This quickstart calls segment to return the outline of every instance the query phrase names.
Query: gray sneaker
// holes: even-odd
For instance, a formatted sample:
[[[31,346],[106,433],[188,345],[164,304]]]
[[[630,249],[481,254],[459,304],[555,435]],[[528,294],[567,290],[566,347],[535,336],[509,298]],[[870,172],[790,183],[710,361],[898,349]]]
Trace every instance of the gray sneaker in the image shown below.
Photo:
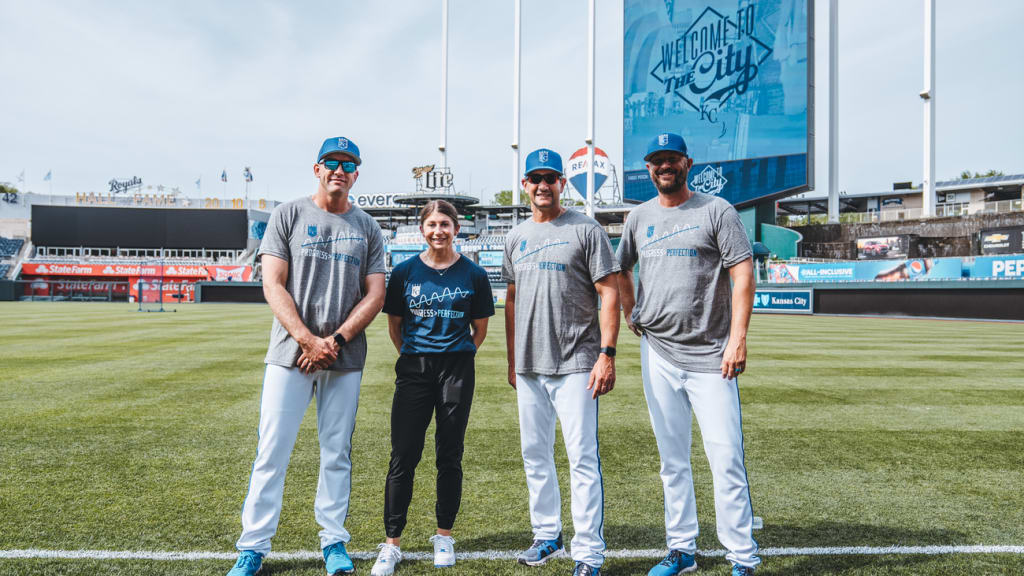
[[[538,566],[542,565],[552,558],[557,557],[564,553],[564,549],[562,535],[560,534],[555,540],[534,540],[530,548],[520,553],[517,558],[518,563],[530,566]]]

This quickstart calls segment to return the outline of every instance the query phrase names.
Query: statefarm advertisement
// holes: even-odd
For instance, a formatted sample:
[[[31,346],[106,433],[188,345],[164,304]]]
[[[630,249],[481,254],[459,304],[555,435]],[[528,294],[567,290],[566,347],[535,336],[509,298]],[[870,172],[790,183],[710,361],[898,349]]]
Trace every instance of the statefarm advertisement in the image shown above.
[[[200,281],[251,281],[253,273],[252,267],[245,265],[232,266],[224,265],[179,265],[175,264],[153,265],[69,263],[25,263],[22,267],[22,278],[29,281],[25,286],[25,296],[51,296],[121,297],[137,301],[140,279],[145,294],[162,291],[164,302],[194,301],[194,283]]]

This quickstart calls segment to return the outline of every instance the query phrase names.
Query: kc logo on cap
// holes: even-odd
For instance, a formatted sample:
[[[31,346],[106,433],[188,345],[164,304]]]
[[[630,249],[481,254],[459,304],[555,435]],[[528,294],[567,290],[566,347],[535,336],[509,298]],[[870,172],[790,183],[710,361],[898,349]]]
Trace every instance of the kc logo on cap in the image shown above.
[[[338,148],[343,149],[347,149],[349,143],[347,139],[342,137],[338,139]]]
[[[540,162],[547,162],[548,160],[548,152],[545,150],[543,150],[539,152],[539,158]]]
[[[664,146],[668,144],[669,136],[667,133],[665,134],[660,134],[658,137],[658,142],[660,146]]]

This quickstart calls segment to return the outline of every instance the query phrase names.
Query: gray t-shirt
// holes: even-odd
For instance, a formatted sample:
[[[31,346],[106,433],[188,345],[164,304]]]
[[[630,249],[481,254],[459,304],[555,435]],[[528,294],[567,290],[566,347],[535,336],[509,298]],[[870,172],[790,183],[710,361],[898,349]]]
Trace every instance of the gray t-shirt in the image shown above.
[[[515,285],[515,369],[517,373],[560,375],[590,371],[598,358],[600,345],[600,329],[597,311],[598,298],[594,283],[619,270],[608,236],[596,221],[577,211],[568,210],[553,221],[543,223],[527,220],[511,230],[506,237],[502,274],[506,281]]]
[[[727,269],[751,257],[751,246],[737,212],[725,199],[696,192],[693,197],[678,207],[663,208],[656,197],[635,208],[627,217],[617,255],[620,267],[628,271],[639,261],[636,302],[631,319],[645,334],[657,352],[681,369],[699,372],[718,372],[729,335],[731,316],[731,286]]]
[[[299,315],[311,332],[322,337],[332,334],[342,325],[354,307],[365,295],[365,277],[369,274],[385,274],[383,237],[379,226],[373,218],[353,204],[345,214],[333,214],[318,207],[309,196],[278,205],[271,214],[258,255],[270,255],[289,261],[289,271],[286,286],[294,301]],[[300,347],[275,317],[265,363],[290,367],[294,366],[301,353]],[[337,359],[328,369],[335,370],[362,370],[366,355],[366,337],[360,333],[341,349]]]

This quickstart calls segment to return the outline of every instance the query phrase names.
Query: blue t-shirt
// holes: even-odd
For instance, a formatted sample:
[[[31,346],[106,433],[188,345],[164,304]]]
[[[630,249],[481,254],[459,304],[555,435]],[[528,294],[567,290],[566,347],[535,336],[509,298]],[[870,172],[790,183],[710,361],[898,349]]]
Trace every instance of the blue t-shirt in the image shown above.
[[[494,306],[490,285],[485,271],[466,257],[461,257],[446,270],[441,271],[428,267],[418,255],[394,267],[387,288],[383,311],[390,315],[402,317],[402,354],[431,354],[453,352],[475,352],[476,348],[473,342],[470,329],[471,320],[493,316]]]

